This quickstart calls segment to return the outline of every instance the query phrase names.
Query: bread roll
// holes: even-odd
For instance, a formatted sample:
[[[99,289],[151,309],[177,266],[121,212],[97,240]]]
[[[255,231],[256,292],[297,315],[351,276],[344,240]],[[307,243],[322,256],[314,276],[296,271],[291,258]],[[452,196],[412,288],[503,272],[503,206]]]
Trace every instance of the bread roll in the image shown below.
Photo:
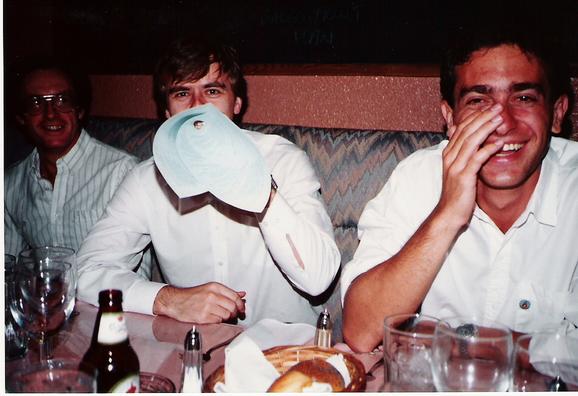
[[[333,392],[340,392],[344,390],[344,381],[338,370],[329,363],[324,360],[318,359],[311,359],[299,363],[290,368],[287,372],[274,381],[267,392],[302,392],[304,388],[310,387],[315,383],[325,383],[330,385]]]

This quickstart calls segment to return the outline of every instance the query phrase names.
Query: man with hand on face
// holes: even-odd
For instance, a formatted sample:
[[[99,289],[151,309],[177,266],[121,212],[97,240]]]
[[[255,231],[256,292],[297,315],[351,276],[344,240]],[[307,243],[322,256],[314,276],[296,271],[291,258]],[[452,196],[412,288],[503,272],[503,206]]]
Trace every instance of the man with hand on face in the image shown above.
[[[266,186],[267,203],[261,214],[238,209],[218,199],[210,191],[187,198],[179,198],[163,175],[160,157],[142,163],[127,177],[99,223],[95,226],[82,247],[78,259],[80,263],[79,297],[95,305],[99,290],[111,287],[123,289],[123,307],[129,311],[168,316],[184,322],[211,323],[238,320],[240,324],[249,325],[263,318],[273,318],[285,322],[302,322],[314,324],[318,313],[310,303],[311,297],[324,293],[339,269],[340,256],[333,238],[332,226],[319,194],[319,182],[305,153],[282,137],[241,130],[234,126],[235,130],[249,138],[262,156],[275,183]],[[244,104],[245,82],[234,51],[223,44],[191,39],[179,41],[173,44],[157,66],[154,79],[156,97],[167,118],[183,116],[191,109],[210,104],[231,119],[240,114]],[[152,240],[162,273],[169,284],[142,281],[128,271],[131,262],[137,260],[141,250]],[[161,133],[160,129],[155,140],[155,146]],[[165,160],[170,153],[163,152]],[[171,123],[171,118],[161,128]]]
[[[552,136],[561,133],[572,93],[567,66],[555,56],[555,48],[539,37],[530,37],[517,32],[483,26],[470,36],[462,33],[446,55],[441,74],[442,112],[448,128],[448,141],[415,153],[400,163],[380,193],[367,204],[359,223],[360,245],[352,261],[345,266],[341,282],[344,299],[344,338],[354,350],[369,351],[382,341],[384,316],[419,311],[439,318],[462,315],[503,323],[516,332],[528,332],[559,324],[565,319],[578,323],[578,287],[574,287],[578,273],[578,251],[576,244],[578,225],[578,143]]]
[[[34,59],[21,66],[12,78],[17,120],[27,137],[35,147],[29,156],[7,170],[5,176],[5,214],[4,218],[5,252],[17,256],[23,249],[42,246],[60,246],[72,248],[76,251],[92,226],[100,217],[116,189],[126,175],[138,162],[135,157],[92,138],[81,126],[88,100],[88,81],[86,77],[50,59]],[[151,272],[149,267],[142,269]]]

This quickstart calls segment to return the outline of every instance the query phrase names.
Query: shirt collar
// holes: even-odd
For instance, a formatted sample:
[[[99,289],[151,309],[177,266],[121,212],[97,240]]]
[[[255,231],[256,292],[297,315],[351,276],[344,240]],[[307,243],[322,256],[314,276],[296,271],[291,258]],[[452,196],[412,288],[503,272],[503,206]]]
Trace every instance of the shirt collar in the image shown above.
[[[526,208],[515,222],[512,227],[519,226],[525,222],[530,214],[533,214],[538,222],[547,225],[556,226],[557,222],[558,195],[559,183],[559,161],[556,152],[550,147],[541,165],[539,180],[530,199]],[[492,221],[486,213],[476,204],[474,215],[481,220],[492,223]]]
[[[540,177],[532,198],[528,206],[529,212],[534,214],[538,222],[548,225],[555,226],[557,223],[558,197],[559,183],[559,161],[556,152],[550,147],[546,156],[542,162],[541,167]]]
[[[74,168],[78,164],[83,164],[85,157],[88,153],[90,137],[86,131],[82,129],[78,140],[74,146],[62,157],[57,160],[57,167],[64,166],[68,167],[70,169]]]

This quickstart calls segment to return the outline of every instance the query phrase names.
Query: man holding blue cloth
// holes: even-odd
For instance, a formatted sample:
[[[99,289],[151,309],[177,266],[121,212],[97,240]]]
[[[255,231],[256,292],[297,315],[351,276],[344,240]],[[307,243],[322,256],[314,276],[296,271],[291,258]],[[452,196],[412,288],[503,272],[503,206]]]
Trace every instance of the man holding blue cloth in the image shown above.
[[[318,311],[311,305],[312,297],[325,292],[339,269],[340,256],[333,238],[332,226],[319,194],[319,182],[305,153],[284,138],[239,129],[231,120],[241,113],[244,102],[244,79],[232,48],[205,42],[181,40],[173,45],[159,63],[155,75],[155,88],[158,102],[168,119],[159,129],[153,146],[154,158],[144,162],[129,174],[108,207],[104,216],[93,228],[79,252],[79,298],[96,305],[98,290],[112,287],[122,289],[126,311],[168,316],[185,322],[212,323],[235,320],[244,325],[250,325],[263,318],[273,318],[285,322],[315,323]],[[149,282],[135,276],[129,270],[151,241],[157,254],[162,274],[168,283]]]

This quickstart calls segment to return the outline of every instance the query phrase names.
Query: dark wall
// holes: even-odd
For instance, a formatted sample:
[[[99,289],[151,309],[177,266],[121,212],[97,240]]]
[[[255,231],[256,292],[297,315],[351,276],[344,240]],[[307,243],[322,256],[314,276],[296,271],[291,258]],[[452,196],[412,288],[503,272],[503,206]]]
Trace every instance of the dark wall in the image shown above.
[[[215,0],[112,0],[90,1],[66,0],[4,0],[5,58],[7,62],[31,52],[50,52],[83,66],[91,73],[150,73],[157,58],[171,39],[190,32],[217,32],[235,44],[240,50],[244,63],[436,63],[445,37],[452,28],[461,24],[484,24],[488,18],[501,14],[504,8],[513,9],[518,23],[527,24],[530,30],[537,24],[551,24],[556,34],[570,41],[574,59],[578,58],[578,0],[561,0],[535,2],[514,0],[474,2],[468,1],[414,0],[295,0],[288,1],[244,0],[231,1]],[[527,20],[526,14],[538,15],[537,23]]]

